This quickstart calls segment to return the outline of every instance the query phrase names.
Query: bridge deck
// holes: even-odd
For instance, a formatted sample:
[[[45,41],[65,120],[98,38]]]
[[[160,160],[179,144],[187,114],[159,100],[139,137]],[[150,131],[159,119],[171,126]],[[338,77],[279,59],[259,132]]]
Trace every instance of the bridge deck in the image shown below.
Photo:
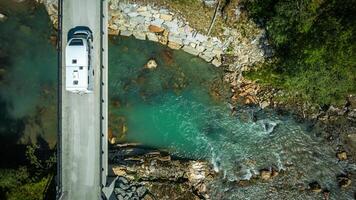
[[[61,43],[62,48],[61,59],[60,80],[61,84],[60,101],[60,116],[59,169],[59,191],[61,194],[61,199],[77,199],[96,200],[100,199],[101,193],[101,186],[105,184],[106,180],[107,160],[106,151],[107,147],[106,143],[107,133],[107,49],[106,19],[102,16],[106,16],[107,10],[106,1],[94,0],[63,0],[62,5],[61,17],[62,22]],[[67,41],[67,34],[69,30],[76,26],[87,26],[92,30],[94,39],[93,40],[92,61],[95,73],[93,93],[81,95],[68,92],[65,89],[65,68],[64,64],[65,48]]]

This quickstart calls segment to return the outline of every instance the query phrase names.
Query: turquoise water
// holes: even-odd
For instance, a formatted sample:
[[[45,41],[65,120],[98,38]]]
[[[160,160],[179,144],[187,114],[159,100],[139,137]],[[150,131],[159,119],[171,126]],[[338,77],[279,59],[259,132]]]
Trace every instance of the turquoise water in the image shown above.
[[[127,38],[111,38],[109,52],[110,134],[119,141],[138,142],[142,144],[167,150],[176,155],[183,157],[209,160],[221,177],[212,184],[215,199],[292,199],[315,199],[321,197],[298,191],[298,184],[306,184],[315,180],[320,182],[323,188],[331,190],[331,199],[352,199],[352,190],[340,191],[336,185],[336,176],[345,170],[353,167],[337,161],[333,150],[310,131],[306,125],[296,122],[292,117],[278,114],[272,110],[262,111],[253,107],[239,107],[237,115],[232,116],[225,97],[229,95],[227,86],[222,83],[222,70],[214,67],[200,59],[180,51],[174,51],[155,43]],[[49,38],[52,32],[50,22],[43,8],[26,5],[0,1],[0,12],[5,13],[9,18],[0,24],[0,104],[1,108],[0,125],[1,145],[22,142],[28,142],[28,138],[40,136],[53,145],[56,141],[56,84],[57,72],[55,47],[50,43]],[[237,187],[234,181],[251,178],[259,169],[272,166],[282,171],[271,183],[260,183],[246,187]],[[155,69],[145,69],[144,66],[150,58],[155,58],[159,66]],[[1,156],[6,159],[8,148],[1,148]],[[270,193],[271,185],[279,189],[278,194]],[[10,135],[16,139],[5,139]]]
[[[55,47],[50,41],[50,37],[54,32],[44,6],[27,1],[20,3],[13,1],[0,1],[0,12],[6,15],[7,19],[0,23],[0,100],[1,104],[0,108],[1,112],[0,128],[1,142],[5,144],[7,149],[2,149],[6,155],[6,151],[17,151],[10,148],[17,148],[16,144],[26,144],[30,142],[36,142],[40,138],[48,142],[52,148],[56,144],[57,122],[56,117],[57,109],[57,56]]]
[[[166,149],[176,155],[187,158],[206,159],[212,163],[215,169],[222,177],[213,184],[215,198],[234,199],[244,197],[252,199],[259,199],[267,195],[270,185],[264,183],[244,188],[237,189],[227,183],[236,181],[249,179],[257,174],[259,169],[273,167],[281,171],[284,175],[276,179],[284,182],[290,190],[273,194],[273,199],[294,198],[302,198],[313,199],[318,197],[312,194],[300,193],[297,185],[306,184],[316,180],[320,182],[323,188],[327,188],[332,191],[331,197],[335,198],[337,194],[344,199],[352,198],[352,192],[341,192],[336,185],[336,176],[344,172],[345,166],[337,161],[334,150],[308,130],[308,125],[296,122],[292,117],[278,114],[272,110],[263,111],[253,107],[239,107],[237,115],[232,116],[227,101],[223,96],[228,95],[225,87],[214,87],[218,85],[223,85],[221,81],[221,71],[197,58],[180,51],[174,51],[151,42],[135,40],[131,38],[114,38],[110,46],[109,57],[110,68],[109,73],[109,91],[111,102],[110,109],[110,127],[114,136],[128,142],[136,142],[162,149]],[[155,69],[145,69],[144,65],[151,58],[156,59],[159,66]],[[221,98],[216,98],[216,92],[221,94]],[[276,181],[277,186],[283,185]],[[232,192],[223,192],[225,189]]]
[[[37,8],[30,9],[22,4],[12,4],[1,2],[1,11],[7,15],[8,19],[0,24],[0,39],[1,43],[0,47],[1,57],[6,61],[8,66],[1,66],[5,69],[5,74],[2,78],[0,86],[0,94],[7,102],[11,102],[11,106],[8,107],[9,111],[13,117],[20,118],[31,113],[35,112],[35,108],[45,87],[51,90],[56,89],[55,82],[57,79],[57,66],[56,51],[53,45],[50,44],[48,40],[52,30],[51,25],[44,8],[41,9]]]

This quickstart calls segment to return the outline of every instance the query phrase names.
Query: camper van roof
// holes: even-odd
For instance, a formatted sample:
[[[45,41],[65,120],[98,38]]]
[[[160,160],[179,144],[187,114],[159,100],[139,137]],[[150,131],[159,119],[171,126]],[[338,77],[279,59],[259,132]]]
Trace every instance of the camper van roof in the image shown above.
[[[83,39],[78,38],[74,38],[69,41],[69,45],[67,45],[66,50],[66,62],[65,60],[66,66],[88,66],[88,54],[86,49],[87,47],[87,41]]]

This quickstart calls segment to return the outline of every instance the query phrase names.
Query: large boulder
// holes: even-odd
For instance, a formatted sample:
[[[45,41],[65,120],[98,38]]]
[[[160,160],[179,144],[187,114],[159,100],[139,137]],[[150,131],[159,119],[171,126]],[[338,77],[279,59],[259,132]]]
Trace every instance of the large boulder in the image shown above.
[[[148,59],[147,65],[146,63],[145,68],[152,69],[153,69],[157,68],[158,64],[157,63],[154,59],[150,59],[149,61]]]
[[[155,33],[162,33],[165,29],[161,27],[154,25],[149,25],[148,28],[150,32]]]

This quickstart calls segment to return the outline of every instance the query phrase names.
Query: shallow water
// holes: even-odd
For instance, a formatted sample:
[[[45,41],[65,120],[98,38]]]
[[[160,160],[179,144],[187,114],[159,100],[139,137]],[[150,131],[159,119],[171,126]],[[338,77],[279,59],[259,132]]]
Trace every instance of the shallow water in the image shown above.
[[[288,198],[317,198],[312,194],[300,194],[299,188],[300,184],[306,185],[315,180],[321,183],[322,187],[331,190],[331,198],[341,197],[345,199],[352,198],[352,194],[339,191],[336,182],[336,176],[342,173],[344,168],[343,163],[338,163],[334,151],[320,140],[309,130],[307,125],[296,122],[292,117],[279,115],[272,111],[264,111],[251,107],[239,107],[237,115],[232,116],[228,105],[224,99],[217,100],[211,92],[212,85],[221,78],[221,71],[197,58],[186,54],[180,51],[173,51],[154,43],[130,39],[116,38],[110,46],[109,60],[110,66],[109,75],[110,81],[109,85],[111,122],[110,126],[114,136],[129,142],[138,142],[147,145],[165,149],[176,155],[187,158],[208,159],[214,166],[215,170],[221,172],[221,179],[217,180],[211,187],[215,188],[215,198],[232,199],[241,198],[260,199],[269,194],[269,185],[264,183],[243,188],[232,187],[229,182],[248,179],[257,174],[259,169],[273,167],[286,174],[276,178],[275,184],[284,185],[291,190],[286,193],[270,194],[273,199]],[[144,64],[151,58],[157,59],[158,69],[144,69]],[[166,54],[173,60],[162,59]],[[177,89],[176,84],[183,86]],[[178,77],[184,77],[182,82]]]
[[[336,185],[336,176],[349,166],[336,160],[334,151],[316,137],[305,124],[298,123],[292,117],[279,115],[272,110],[263,111],[252,107],[240,107],[233,117],[224,97],[227,93],[221,81],[222,71],[198,58],[179,51],[174,51],[152,42],[135,40],[131,38],[112,38],[109,44],[109,64],[110,120],[109,124],[112,136],[121,141],[138,142],[150,146],[168,150],[172,153],[182,157],[209,160],[222,177],[212,184],[214,199],[316,199],[322,196],[299,191],[300,184],[304,185],[315,180],[320,182],[322,187],[331,190],[331,199],[352,199],[351,189],[342,192]],[[30,10],[17,4],[4,4],[0,0],[0,11],[9,16],[8,20],[0,24],[0,33],[1,67],[6,71],[1,76],[0,92],[1,102],[0,135],[13,134],[17,137],[26,136],[25,140],[32,135],[41,135],[50,143],[55,143],[56,133],[56,85],[57,72],[55,47],[50,44],[51,25],[44,9]],[[253,177],[262,168],[267,168],[272,166],[282,171],[271,183],[261,182],[244,187],[236,187],[235,181]],[[149,58],[157,59],[158,67],[152,70],[143,69]],[[26,125],[14,123],[12,122],[18,119],[25,119]],[[272,187],[277,188],[276,192]]]

